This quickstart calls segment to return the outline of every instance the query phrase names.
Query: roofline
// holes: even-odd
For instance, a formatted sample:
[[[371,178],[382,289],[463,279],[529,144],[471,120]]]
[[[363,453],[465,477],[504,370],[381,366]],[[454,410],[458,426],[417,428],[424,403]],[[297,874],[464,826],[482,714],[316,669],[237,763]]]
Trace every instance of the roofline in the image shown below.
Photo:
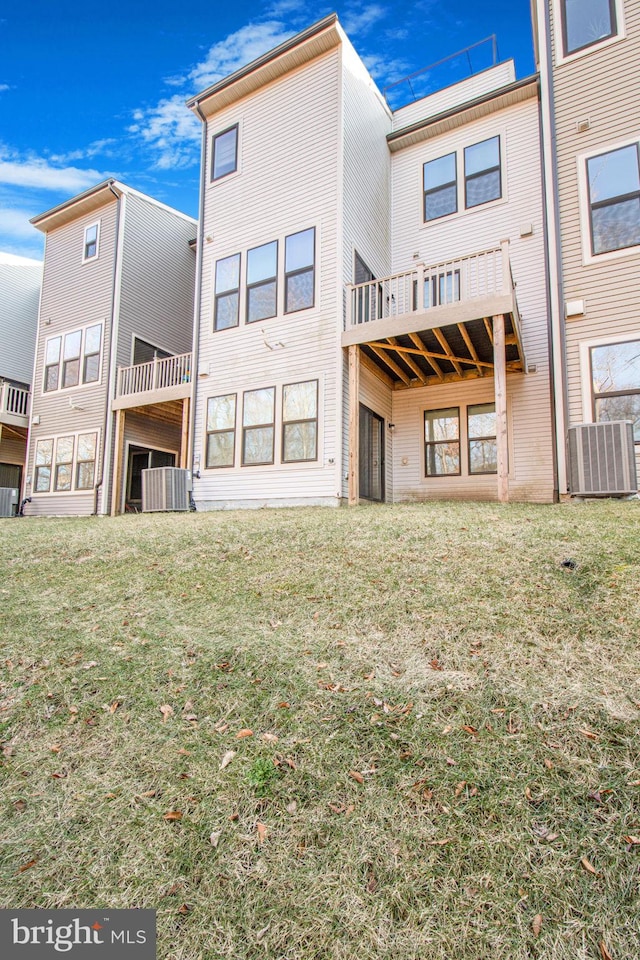
[[[482,96],[459,105],[388,134],[386,138],[390,146],[401,139],[474,109],[500,99],[518,91],[523,90],[530,86],[538,88],[539,82],[539,73],[530,76],[501,87]]]
[[[67,210],[74,205],[90,198],[95,195],[107,190],[113,193],[117,196],[124,192],[124,185],[120,184],[114,179],[108,179],[59,204],[45,212],[30,219],[29,223],[41,230],[40,225],[43,221]]]
[[[202,103],[214,95],[231,86],[238,81],[251,74],[330,27],[338,23],[338,17],[336,13],[332,13],[254,60],[207,88],[203,91],[186,101],[186,106],[190,109],[194,110]]]
[[[8,252],[0,251],[0,264],[5,265],[9,265],[26,268],[33,268],[37,267],[42,269],[43,261],[14,254]]]

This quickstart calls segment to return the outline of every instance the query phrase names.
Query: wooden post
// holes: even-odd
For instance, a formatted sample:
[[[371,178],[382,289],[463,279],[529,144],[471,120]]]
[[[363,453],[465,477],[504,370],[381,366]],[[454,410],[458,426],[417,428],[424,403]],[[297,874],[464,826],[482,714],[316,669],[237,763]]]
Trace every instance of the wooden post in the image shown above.
[[[493,335],[495,407],[496,417],[497,465],[498,501],[507,503],[509,499],[508,478],[508,444],[507,421],[506,384],[505,324],[503,314],[492,317]]]
[[[182,403],[182,429],[181,436],[180,459],[180,467],[185,470],[188,466],[188,451],[190,400],[187,396]]]
[[[360,354],[358,345],[352,345],[348,347],[349,369],[349,459],[348,482],[348,502],[350,506],[358,504],[359,500],[359,398],[360,376]]]
[[[125,410],[121,409],[116,412],[116,420],[114,450],[114,476],[112,493],[111,512],[111,516],[115,516],[121,512],[121,502],[122,486],[124,463],[124,438]]]

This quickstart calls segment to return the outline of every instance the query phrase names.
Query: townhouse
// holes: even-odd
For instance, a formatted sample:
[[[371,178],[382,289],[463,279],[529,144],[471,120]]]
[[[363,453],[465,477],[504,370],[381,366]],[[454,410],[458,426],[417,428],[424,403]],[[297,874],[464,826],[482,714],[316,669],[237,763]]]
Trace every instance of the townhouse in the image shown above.
[[[35,358],[25,492],[31,499],[28,515],[82,515],[115,513],[140,509],[142,497],[141,471],[150,466],[187,465],[187,436],[190,413],[196,224],[192,219],[114,180],[105,181],[31,220],[46,236],[44,271]]]

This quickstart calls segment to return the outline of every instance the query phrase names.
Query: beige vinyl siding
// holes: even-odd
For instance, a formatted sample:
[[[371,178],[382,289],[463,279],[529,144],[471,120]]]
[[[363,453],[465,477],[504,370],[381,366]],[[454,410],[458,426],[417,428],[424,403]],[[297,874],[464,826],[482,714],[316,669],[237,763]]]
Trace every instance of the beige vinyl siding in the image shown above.
[[[625,37],[608,45],[595,44],[579,56],[555,67],[553,75],[554,88],[563,276],[563,301],[585,300],[585,316],[566,321],[566,353],[568,396],[568,426],[585,421],[585,412],[589,409],[590,385],[587,378],[583,381],[580,364],[580,345],[610,337],[614,340],[640,338],[640,303],[638,281],[640,274],[640,249],[636,247],[624,252],[593,258],[592,262],[584,263],[583,248],[588,245],[586,197],[581,198],[578,187],[578,172],[584,161],[584,154],[605,153],[628,141],[640,139],[640,4],[627,0],[624,5]],[[578,133],[576,123],[589,120],[589,129]]]
[[[196,237],[196,223],[143,197],[127,193],[125,203],[125,219],[122,258],[121,290],[118,329],[117,363],[122,366],[131,365],[133,340],[136,336],[170,353],[179,354],[191,351],[193,342],[193,306],[195,275],[195,253],[187,244]]]
[[[24,465],[26,457],[26,438],[22,440],[18,439],[7,434],[7,428],[0,425],[0,462],[12,464]]]
[[[536,373],[507,376],[510,468],[509,488],[512,499],[548,501],[553,497],[552,435],[549,374],[547,305],[537,100],[533,98],[392,155],[392,267],[394,272],[412,268],[415,253],[426,265],[498,246],[502,240],[508,239],[512,269],[517,288],[526,364],[536,366]],[[494,378],[463,383],[393,391],[394,450],[394,499],[399,500],[442,496],[496,498],[496,477],[425,478],[423,459],[423,410],[494,401]],[[502,199],[426,224],[422,223],[422,164],[497,135],[502,139]],[[531,225],[531,235],[520,237],[523,228],[527,231]]]
[[[202,477],[194,482],[194,497],[200,509],[234,502],[258,505],[266,502],[335,501],[339,495],[336,480],[336,411],[339,407],[336,379],[342,306],[341,249],[338,255],[339,57],[336,49],[276,81],[214,117],[208,122],[200,333],[194,444],[195,465]],[[276,417],[281,417],[280,386],[313,379],[320,381],[318,462],[298,464],[280,464],[268,465],[205,470],[206,410],[208,397],[238,393],[238,431],[241,423],[241,394],[245,390],[278,385]],[[244,324],[244,295],[240,299],[240,327],[213,332],[213,285],[216,260],[241,252],[241,285],[246,272],[246,250],[278,239],[278,315],[273,319]],[[315,226],[316,253],[315,306],[294,313],[284,314],[284,237]],[[210,151],[212,135],[239,123],[239,172],[210,183]],[[276,446],[281,433],[276,425]]]
[[[32,388],[32,425],[30,429],[27,474],[33,480],[35,448],[38,439],[97,431],[103,443],[107,402],[114,278],[117,212],[118,203],[115,198],[98,210],[49,232],[46,241],[45,261],[35,368],[35,378]],[[45,347],[47,339],[97,323],[102,324],[102,346],[100,380],[95,383],[44,393],[43,386]],[[94,492],[35,494],[30,487],[33,500],[29,510],[30,515],[59,515],[90,514],[94,507]],[[82,258],[85,228],[100,219],[99,257],[83,265]],[[95,477],[100,478],[102,467],[102,450],[99,442]],[[34,415],[40,418],[39,424],[33,424]]]
[[[515,77],[515,66],[513,60],[508,60],[437,92],[407,105],[395,111],[393,115],[393,131],[399,130],[418,122],[463,105],[492,92],[514,81]],[[408,97],[412,94],[408,84],[405,89],[399,88]]]
[[[5,260],[0,253],[0,378],[30,384],[32,378],[37,328],[39,300],[42,277],[42,264],[18,257]]]

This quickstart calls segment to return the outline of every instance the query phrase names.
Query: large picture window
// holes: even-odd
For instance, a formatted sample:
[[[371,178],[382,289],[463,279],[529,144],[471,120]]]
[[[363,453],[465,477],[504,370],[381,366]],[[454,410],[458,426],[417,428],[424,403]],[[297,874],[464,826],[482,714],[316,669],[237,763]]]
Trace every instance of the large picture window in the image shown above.
[[[285,242],[285,312],[287,313],[309,308],[314,306],[315,252],[315,228],[311,228],[286,237]]]
[[[249,250],[247,256],[247,297],[246,314],[247,322],[253,322],[277,316],[277,258],[278,244],[276,240],[258,247]]]
[[[318,381],[312,381],[290,384],[283,386],[282,409],[282,462],[311,461],[317,458]]]
[[[465,207],[471,208],[500,198],[502,194],[501,185],[500,150],[500,137],[497,136],[465,148],[464,153],[465,181]]]
[[[275,396],[275,388],[269,387],[245,392],[243,408],[243,430],[242,461],[243,465],[270,464],[274,462]]]
[[[34,488],[34,493],[48,493],[52,492],[59,493],[69,492],[73,490],[84,491],[93,489],[95,481],[95,471],[97,455],[97,432],[90,432],[52,438],[40,439],[36,442]]]
[[[567,56],[616,35],[617,31],[615,0],[562,0],[562,26],[564,55]]]
[[[234,254],[216,262],[215,273],[215,289],[214,330],[220,330],[237,326],[239,321],[240,255]]]
[[[236,394],[229,394],[221,396],[209,398],[207,404],[207,423],[206,464],[207,468],[230,467],[234,466],[235,452],[236,405]]]
[[[640,244],[640,164],[638,143],[630,145],[587,159],[587,170],[592,254],[596,255]]]
[[[212,157],[211,180],[215,181],[236,171],[237,167],[238,141],[238,126],[236,125],[215,135],[212,139]]]
[[[425,473],[426,477],[460,475],[460,424],[459,407],[428,411],[424,412],[425,438]]]
[[[457,194],[456,154],[455,152],[428,162],[423,165],[424,221],[430,221],[458,212]]]
[[[640,443],[640,340],[594,347],[590,349],[593,407],[595,421],[631,420],[634,425],[634,440]]]
[[[467,410],[468,458],[470,474],[489,474],[497,472],[497,448],[495,403],[470,405]]]
[[[88,327],[67,332],[64,336],[53,337],[47,340],[45,348],[44,392],[52,392],[98,381],[100,377],[100,363],[102,336],[102,324],[97,324]]]

